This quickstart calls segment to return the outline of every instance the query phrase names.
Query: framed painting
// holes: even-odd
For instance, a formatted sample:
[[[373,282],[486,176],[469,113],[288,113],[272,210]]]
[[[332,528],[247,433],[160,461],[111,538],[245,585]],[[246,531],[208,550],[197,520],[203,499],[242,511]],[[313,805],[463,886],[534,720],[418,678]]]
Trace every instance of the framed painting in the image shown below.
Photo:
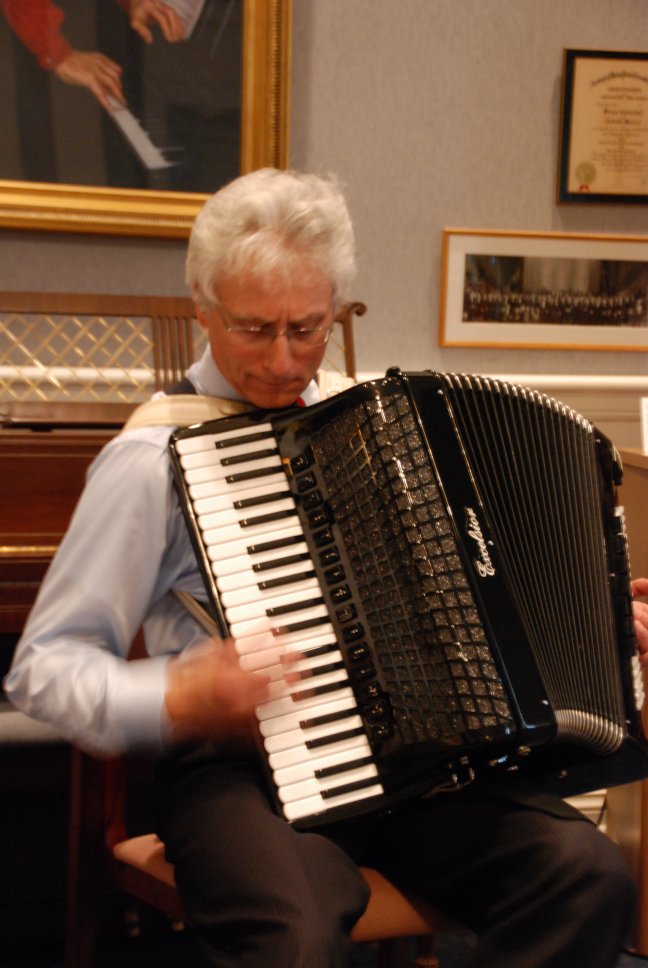
[[[559,202],[591,203],[595,202],[648,203],[648,52],[634,52],[583,50],[566,50],[564,61],[558,195]]]
[[[151,20],[134,22],[132,0],[18,0],[1,5],[0,33],[0,227],[137,236],[185,237],[205,197],[239,174],[267,165],[286,167],[288,160],[291,0],[164,0],[157,7],[173,11],[167,24]],[[38,25],[37,9],[49,11],[46,24]]]
[[[456,229],[448,228],[443,233],[439,342],[440,346],[628,351],[648,351],[648,237],[567,233]]]

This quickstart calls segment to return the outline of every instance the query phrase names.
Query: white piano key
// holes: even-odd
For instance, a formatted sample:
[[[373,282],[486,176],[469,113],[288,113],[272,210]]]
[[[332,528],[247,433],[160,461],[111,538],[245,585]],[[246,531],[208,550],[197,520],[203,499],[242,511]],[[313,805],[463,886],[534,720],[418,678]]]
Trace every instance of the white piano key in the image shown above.
[[[279,479],[262,483],[250,482],[253,486],[238,490],[229,489],[225,494],[218,494],[206,495],[192,501],[193,509],[197,516],[234,507],[234,502],[267,497],[276,493],[280,493],[287,497],[292,496],[287,484],[288,483]],[[268,506],[260,503],[259,507]]]
[[[268,578],[272,576],[272,563],[276,562],[278,568],[283,559],[289,556],[300,554],[309,551],[305,541],[301,541],[276,548],[251,555],[246,550],[238,554],[229,555],[225,558],[215,560],[213,569],[218,579],[224,579],[230,575],[234,576],[239,573],[249,573],[252,566],[256,564],[265,564],[266,568],[258,575],[267,574]],[[303,533],[298,524],[290,527],[293,536],[297,538],[303,538]],[[258,574],[252,570],[251,574]]]
[[[276,662],[263,668],[264,675],[268,675],[272,681],[286,680],[286,675],[300,675],[304,678],[297,681],[306,681],[308,673],[316,675],[321,668],[336,663],[343,663],[342,653],[337,648],[311,657],[298,658],[287,663],[281,661],[282,655],[278,653]],[[288,683],[288,687],[291,691],[294,684]],[[261,653],[262,657],[268,653]]]
[[[278,733],[264,738],[263,743],[269,759],[275,762],[274,757],[285,756],[289,762],[295,762],[297,757],[303,755],[303,759],[307,758],[307,752],[309,748],[305,746],[304,739],[305,735],[301,727],[291,731]],[[353,736],[345,735],[340,723],[339,728],[335,729],[335,724],[313,728],[313,732],[308,734],[308,739],[321,739],[328,738],[328,742],[322,744],[319,752],[327,751],[339,753],[343,755],[357,743],[361,734]]]
[[[200,467],[219,465],[231,458],[237,458],[250,454],[254,454],[277,450],[274,435],[268,437],[235,445],[231,447],[220,449],[213,447],[207,450],[181,455],[181,465],[185,471]]]
[[[203,482],[207,480],[213,481],[226,479],[226,477],[264,470],[274,471],[278,469],[281,474],[284,474],[280,456],[266,458],[260,461],[248,461],[231,466],[225,466],[217,464],[191,469],[185,472],[185,480],[189,485]]]
[[[269,641],[267,648],[248,653],[241,653],[237,650],[239,657],[239,663],[242,669],[251,671],[261,669],[273,664],[283,655],[294,650],[285,648],[281,642],[278,647],[276,637]],[[324,635],[322,636],[314,636],[308,643],[309,648],[314,649],[321,647],[330,646],[331,650],[323,655],[329,655],[338,654],[337,645],[334,637]],[[277,658],[273,659],[274,654]]]
[[[283,680],[271,682],[268,687],[268,705],[271,705],[273,700],[280,701],[284,699],[288,702],[299,705],[302,701],[301,696],[305,697],[315,689],[338,682],[342,686],[348,682],[348,677],[344,669],[338,669],[330,672],[318,674],[295,683],[288,684]],[[317,697],[321,700],[321,694]]]
[[[264,590],[254,589],[239,590],[221,595],[221,603],[225,609],[230,623],[240,622],[265,615],[268,608],[274,608],[291,605],[296,605],[300,602],[308,602],[321,597],[321,588],[318,579],[314,577],[295,584],[290,590],[283,587]],[[293,613],[288,613],[287,618]],[[284,615],[277,618],[283,619]]]
[[[289,697],[272,701],[256,707],[256,714],[259,722],[287,714],[296,710],[311,710],[321,704],[326,697],[335,698],[347,698],[355,705],[355,698],[350,687],[345,684],[345,680],[341,680],[339,689],[334,692],[323,695],[317,694],[302,698],[298,702]]]
[[[273,769],[273,778],[278,787],[286,787],[291,784],[300,782],[312,778],[317,770],[326,770],[334,767],[338,770],[332,775],[335,783],[337,778],[351,778],[352,770],[341,769],[346,765],[365,758],[371,754],[367,745],[360,744],[348,750],[345,758],[332,754],[323,755],[320,750],[318,755],[313,757],[279,769]],[[372,775],[377,775],[377,770],[374,765]]]
[[[127,108],[110,95],[106,95],[110,104],[110,109],[107,113],[111,120],[119,127],[144,166],[149,170],[154,171],[174,167],[175,163],[166,159],[161,150],[156,146],[147,133],[136,116]]]
[[[198,515],[198,523],[201,529],[206,533],[213,529],[227,528],[236,524],[242,533],[247,533],[251,526],[243,526],[244,521],[252,522],[256,518],[283,511],[295,511],[296,507],[294,500],[290,496],[279,499],[272,503],[243,509],[227,508],[204,515]]]
[[[291,624],[296,624],[305,621],[328,618],[328,612],[326,606],[322,604],[305,609],[300,612],[275,617],[259,616],[245,621],[235,622],[229,622],[231,634],[235,639],[243,639],[248,636],[257,635],[280,628],[290,629]]]
[[[283,804],[291,803],[321,794],[325,791],[333,794],[336,787],[340,787],[353,782],[372,779],[377,776],[378,772],[374,764],[368,764],[354,770],[350,770],[335,777],[331,776],[322,778],[313,777],[284,786],[280,785],[278,791],[279,798]]]
[[[315,748],[307,747],[304,743],[274,752],[268,755],[268,764],[275,774],[281,770],[290,768],[309,769],[314,769],[323,756],[330,757],[334,763],[345,763],[360,756],[372,755],[370,746],[364,734],[346,738]],[[277,737],[269,737],[267,742],[272,743]]]
[[[251,544],[262,545],[270,540],[283,539],[287,540],[294,537],[303,538],[303,531],[297,519],[290,519],[284,523],[284,528],[273,531],[269,531],[257,539],[251,539],[247,536],[239,536],[237,540],[213,544],[208,543],[206,548],[208,556],[212,562],[219,562],[227,558],[239,557],[248,553],[248,549]],[[289,543],[279,548],[268,549],[269,554],[281,554],[286,549],[292,547]],[[259,555],[267,553],[262,550]],[[257,560],[256,553],[253,560]],[[293,521],[297,523],[287,523]]]
[[[216,433],[204,434],[199,434],[182,438],[176,441],[175,447],[179,454],[186,454],[202,450],[208,450],[214,448],[216,443],[231,440],[235,440],[240,437],[248,436],[252,433],[267,432],[272,432],[272,425],[268,422],[255,424],[250,424],[237,429],[230,429]]]
[[[231,592],[241,589],[257,589],[261,583],[271,581],[275,579],[290,579],[292,575],[296,584],[303,579],[299,577],[312,571],[312,563],[309,558],[302,558],[290,564],[278,565],[272,568],[266,568],[262,571],[253,571],[250,565],[251,560],[248,555],[247,562],[241,561],[242,566],[239,571],[217,576],[217,583],[221,596],[227,592]],[[303,552],[294,551],[291,555],[285,555],[284,558],[302,555]],[[305,543],[302,549],[306,549]],[[280,559],[273,559],[278,562]]]
[[[353,791],[347,794],[342,794],[330,800],[316,795],[284,805],[284,816],[290,822],[312,817],[330,811],[335,807],[358,803],[359,800],[382,796],[384,792],[381,784],[377,783],[365,789]]]
[[[299,745],[309,740],[362,727],[363,723],[358,713],[355,698],[351,702],[342,700],[336,700],[337,712],[353,712],[353,715],[348,715],[341,719],[304,728],[302,724],[305,719],[315,719],[332,712],[333,703],[326,703],[326,696],[320,696],[320,708],[307,711],[290,709],[282,715],[262,720],[259,724],[259,732],[265,738],[299,730]]]
[[[257,541],[269,540],[270,535],[277,535],[283,532],[281,525],[285,525],[292,518],[287,518],[280,521],[273,520],[243,528],[236,522],[222,528],[203,530],[203,537],[206,544],[210,547],[214,547],[221,543],[226,544],[233,541],[245,540],[248,546]]]
[[[274,636],[270,630],[265,630],[245,636],[238,636],[235,645],[238,655],[244,655],[262,651],[265,649],[276,648],[279,644],[289,650],[297,650],[301,647],[306,647],[310,641],[314,641],[321,636],[327,635],[334,639],[335,635],[332,625],[328,622],[313,628],[296,631],[292,633],[284,633],[279,636]]]

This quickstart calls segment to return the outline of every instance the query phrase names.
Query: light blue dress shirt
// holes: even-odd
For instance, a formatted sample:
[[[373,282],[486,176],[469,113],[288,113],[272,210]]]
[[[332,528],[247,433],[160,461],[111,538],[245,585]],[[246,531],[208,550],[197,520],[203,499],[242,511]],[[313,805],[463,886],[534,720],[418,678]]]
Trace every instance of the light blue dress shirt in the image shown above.
[[[167,447],[172,427],[156,426],[125,431],[109,442],[91,465],[86,484],[67,533],[49,569],[23,633],[4,686],[11,701],[30,716],[52,724],[71,741],[94,753],[113,754],[139,749],[161,752],[171,736],[164,703],[167,667],[170,657],[205,639],[205,632],[172,592],[177,588],[205,601],[205,590],[173,483]],[[187,373],[200,394],[242,399],[222,377],[208,351]],[[143,627],[147,658],[125,662],[138,628]],[[312,382],[302,396],[308,404],[318,400],[317,386]]]

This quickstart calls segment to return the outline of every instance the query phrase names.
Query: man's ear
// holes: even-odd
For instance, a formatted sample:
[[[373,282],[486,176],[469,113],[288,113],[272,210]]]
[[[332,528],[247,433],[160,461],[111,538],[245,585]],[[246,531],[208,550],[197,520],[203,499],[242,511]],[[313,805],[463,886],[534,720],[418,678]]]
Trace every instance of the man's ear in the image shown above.
[[[199,324],[203,329],[207,329],[209,324],[208,316],[197,301],[194,304],[196,318]]]

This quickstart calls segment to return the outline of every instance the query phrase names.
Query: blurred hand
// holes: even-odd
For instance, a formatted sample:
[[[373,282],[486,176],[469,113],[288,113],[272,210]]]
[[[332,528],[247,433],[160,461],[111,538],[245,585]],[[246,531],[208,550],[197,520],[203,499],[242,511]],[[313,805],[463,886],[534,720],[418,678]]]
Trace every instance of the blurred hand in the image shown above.
[[[633,605],[633,612],[635,624],[635,631],[640,660],[642,666],[648,668],[648,604],[634,600]],[[648,578],[635,579],[631,584],[633,597],[648,597]]]
[[[81,52],[73,50],[55,69],[55,73],[61,80],[74,85],[87,87],[106,110],[113,110],[110,101],[111,96],[121,104],[125,104],[125,99],[122,88],[121,79],[122,69],[118,64],[99,52]]]
[[[230,741],[235,742],[252,737],[254,730],[254,708],[267,697],[269,677],[262,673],[242,671],[232,643],[211,640],[174,660],[169,665],[168,685],[165,700],[166,709],[172,724],[173,737],[176,741],[195,740]]]
[[[184,24],[175,11],[160,0],[131,0],[129,17],[131,27],[149,44],[153,42],[154,38],[149,26],[150,21],[155,22],[159,27],[165,40],[172,43],[183,40],[185,35],[185,28]]]

